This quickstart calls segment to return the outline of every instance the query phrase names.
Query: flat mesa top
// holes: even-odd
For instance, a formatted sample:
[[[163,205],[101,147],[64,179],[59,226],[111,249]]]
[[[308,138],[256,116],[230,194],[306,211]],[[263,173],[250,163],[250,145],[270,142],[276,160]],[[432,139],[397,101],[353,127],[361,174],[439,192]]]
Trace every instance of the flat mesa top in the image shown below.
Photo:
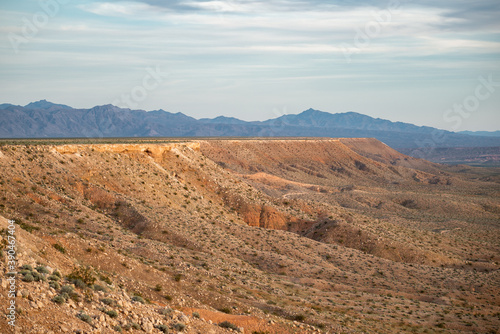
[[[72,145],[79,145],[116,144],[162,144],[181,143],[207,141],[332,141],[344,139],[369,139],[367,138],[342,138],[320,137],[177,137],[173,138],[161,137],[147,137],[143,138],[34,138],[6,139],[0,139],[0,145]]]

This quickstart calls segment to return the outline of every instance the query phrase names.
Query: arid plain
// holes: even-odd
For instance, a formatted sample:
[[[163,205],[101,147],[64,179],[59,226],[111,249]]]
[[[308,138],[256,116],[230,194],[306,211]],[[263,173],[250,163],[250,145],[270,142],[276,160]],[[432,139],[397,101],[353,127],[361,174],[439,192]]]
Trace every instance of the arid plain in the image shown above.
[[[6,273],[8,220],[16,220],[18,270],[16,308],[18,333],[110,333],[115,332],[146,333],[332,333],[500,333],[500,169],[441,165],[406,156],[374,139],[298,139],[152,140],[117,140],[104,143],[54,142],[4,142],[0,147],[0,228],[3,236],[1,270]],[[7,282],[3,276],[0,305],[8,305]],[[1,317],[0,328],[9,330],[6,317]]]

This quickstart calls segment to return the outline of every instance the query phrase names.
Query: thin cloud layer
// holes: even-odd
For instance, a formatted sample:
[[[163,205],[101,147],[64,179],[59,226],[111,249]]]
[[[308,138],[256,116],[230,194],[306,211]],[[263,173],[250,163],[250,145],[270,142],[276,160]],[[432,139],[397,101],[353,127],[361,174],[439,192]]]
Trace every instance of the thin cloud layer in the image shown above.
[[[374,116],[451,129],[442,114],[455,103],[459,103],[474,89],[479,76],[493,75],[500,82],[500,23],[500,2],[483,0],[474,2],[462,1],[303,1],[287,0],[265,1],[180,0],[108,1],[70,1],[48,11],[35,2],[25,1],[0,4],[0,32],[4,37],[0,45],[1,102],[24,104],[33,100],[46,98],[57,102],[84,107],[110,103],[140,83],[147,67],[160,67],[169,72],[169,78],[137,104],[141,108],[180,111],[195,117],[212,117],[222,114],[250,120],[277,116],[276,109],[294,113],[310,107],[332,112],[356,111]],[[483,102],[474,115],[465,120],[463,129],[492,129],[499,120],[500,91]],[[33,21],[41,14],[46,14],[46,22]]]

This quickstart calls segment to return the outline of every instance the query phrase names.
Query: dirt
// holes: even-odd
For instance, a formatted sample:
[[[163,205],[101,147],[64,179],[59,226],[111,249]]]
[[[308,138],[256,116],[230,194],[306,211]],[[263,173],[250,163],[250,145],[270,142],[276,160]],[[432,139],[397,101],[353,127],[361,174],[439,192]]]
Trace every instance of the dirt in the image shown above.
[[[24,333],[110,333],[117,331],[160,333],[167,328],[172,333],[231,333],[218,324],[227,321],[246,333],[495,333],[500,326],[500,274],[500,184],[499,169],[445,166],[418,159],[410,158],[373,139],[192,140],[185,142],[81,144],[75,141],[64,145],[0,145],[0,230],[2,238],[1,272],[6,273],[8,220],[16,220],[17,270],[23,265],[46,268],[39,281],[23,281],[27,272],[16,274],[17,332]],[[70,277],[86,269],[95,282],[83,285]],[[61,305],[54,300],[62,286],[72,286],[75,294],[66,296]],[[6,275],[1,276],[0,306],[8,303]],[[53,271],[60,272],[59,287],[50,284]],[[11,330],[4,317],[0,321],[2,333]]]

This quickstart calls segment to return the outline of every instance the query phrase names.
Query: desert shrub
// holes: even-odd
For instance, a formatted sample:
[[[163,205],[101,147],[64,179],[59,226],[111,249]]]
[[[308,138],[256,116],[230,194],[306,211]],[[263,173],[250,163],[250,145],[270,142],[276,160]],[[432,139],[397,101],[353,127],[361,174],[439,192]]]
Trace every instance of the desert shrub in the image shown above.
[[[52,301],[58,304],[63,304],[67,301],[66,300],[62,295],[56,295],[56,296],[52,298]]]
[[[35,230],[39,230],[40,228],[36,226],[31,225],[23,222],[20,222],[19,225],[20,227],[30,233]]]
[[[159,292],[162,291],[162,286],[160,284],[156,284],[155,288],[154,289],[154,290]]]
[[[102,274],[99,274],[99,279],[104,282],[108,284],[109,285],[113,284],[112,283],[111,279],[107,276]]]
[[[105,304],[108,305],[112,305],[116,302],[113,299],[109,298],[102,298],[100,301]]]
[[[78,294],[79,293],[73,292],[69,294],[69,298],[76,302],[80,302],[81,298],[82,297]]]
[[[112,318],[114,318],[118,317],[118,313],[114,310],[109,310],[104,312],[106,313],[106,314]]]
[[[136,295],[132,297],[132,301],[134,301],[139,302],[143,304],[145,303],[144,299],[140,296],[139,296]]]
[[[21,266],[21,269],[32,271],[33,269],[33,267],[32,266],[28,264],[23,264],[25,265]]]
[[[132,328],[138,330],[140,329],[140,325],[134,322],[132,322],[131,325]]]
[[[182,274],[177,274],[174,276],[174,280],[177,282],[179,282],[182,278]]]
[[[61,295],[62,293],[66,293],[68,294],[74,292],[74,288],[70,285],[65,285],[61,287],[60,291]]]
[[[21,270],[19,273],[24,276],[28,274],[31,274],[31,270]]]
[[[305,316],[302,314],[298,314],[299,315],[295,315],[293,318],[293,320],[302,322],[303,321],[305,320]]]
[[[104,286],[96,284],[94,286],[93,284],[93,288],[96,292],[97,291],[107,292],[107,290]]]
[[[53,247],[60,252],[64,254],[66,253],[66,250],[65,249],[61,244],[57,243],[52,245],[54,246]]]
[[[192,315],[192,317],[199,319],[200,318],[200,314],[197,312],[193,312]]]
[[[56,290],[60,288],[60,284],[56,281],[50,281],[49,283],[49,287],[50,287]]]
[[[404,200],[401,204],[403,206],[407,208],[413,209],[417,208],[417,204],[414,200],[408,199]]]
[[[32,275],[31,272],[30,272],[23,276],[22,281],[27,282],[31,282],[35,281],[35,279]]]
[[[36,271],[42,274],[48,274],[50,273],[48,269],[44,266],[43,265],[36,267]]]
[[[60,277],[55,275],[51,275],[46,278],[50,281],[59,281],[60,279]]]
[[[46,280],[45,276],[36,271],[32,271],[31,274],[33,277],[35,281],[46,281]]]
[[[112,328],[117,332],[120,332],[121,334],[122,330],[121,326],[117,325]]]
[[[161,332],[165,333],[169,333],[169,329],[168,326],[167,326],[163,324],[162,324],[157,327]]]
[[[75,286],[76,287],[80,289],[83,289],[87,287],[87,285],[80,279],[74,279],[72,282]]]
[[[93,275],[90,267],[79,266],[81,267],[75,267],[73,270],[67,277],[70,281],[77,280],[81,280],[85,285],[89,286],[94,284],[96,279]]]
[[[172,309],[167,307],[168,308],[164,308],[159,311],[159,313],[166,316],[171,314],[172,313]]]
[[[221,308],[218,310],[224,313],[231,314],[232,311],[231,310],[229,307],[225,307]]]
[[[228,321],[224,321],[218,324],[220,327],[234,330],[239,331],[239,328],[234,324]]]
[[[175,330],[180,331],[181,331],[185,329],[186,325],[183,323],[177,322],[179,323],[176,323],[172,326]]]
[[[79,313],[77,316],[79,319],[90,324],[92,323],[92,318],[88,315],[84,313]]]
[[[439,177],[434,177],[428,181],[428,183],[434,185],[439,184],[440,180],[441,181]]]
[[[62,277],[62,276],[59,271],[55,270],[54,270],[52,274],[52,275],[57,276],[60,278]]]
[[[368,167],[363,162],[356,160],[355,159],[355,164],[356,168],[362,171],[367,171],[368,169]]]

